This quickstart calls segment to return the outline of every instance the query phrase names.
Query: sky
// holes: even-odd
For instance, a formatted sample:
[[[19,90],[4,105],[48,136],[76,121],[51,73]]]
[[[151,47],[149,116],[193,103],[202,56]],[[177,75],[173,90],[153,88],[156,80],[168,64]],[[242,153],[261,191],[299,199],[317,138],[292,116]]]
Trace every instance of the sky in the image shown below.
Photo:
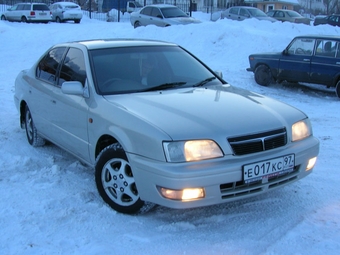
[[[340,28],[324,25],[317,26],[252,20],[238,21],[225,20],[210,21],[210,14],[194,12],[193,16],[201,20],[200,24],[162,28],[151,26],[134,29],[128,21],[128,14],[124,15],[120,23],[100,21],[84,17],[80,24],[68,23],[29,24],[0,21],[0,187],[0,255],[69,254],[91,254],[178,255],[233,254],[237,255],[324,254],[330,255],[339,254],[340,248],[340,156],[340,122],[339,111],[340,99],[336,97],[334,90],[321,85],[301,84],[274,84],[264,88],[256,84],[252,73],[247,72],[249,54],[263,52],[282,51],[295,36],[307,34],[327,34],[339,36]],[[304,111],[309,117],[313,126],[314,136],[320,140],[320,152],[315,168],[309,176],[289,185],[255,197],[218,205],[200,208],[179,210],[156,206],[146,214],[130,216],[118,213],[105,204],[97,192],[94,179],[94,170],[82,164],[74,157],[52,144],[37,148],[32,147],[27,143],[25,131],[19,127],[19,116],[13,101],[15,79],[20,70],[30,68],[49,47],[57,43],[76,40],[120,37],[156,39],[177,43],[190,51],[214,70],[221,71],[225,80],[234,86],[244,88],[280,100]]]

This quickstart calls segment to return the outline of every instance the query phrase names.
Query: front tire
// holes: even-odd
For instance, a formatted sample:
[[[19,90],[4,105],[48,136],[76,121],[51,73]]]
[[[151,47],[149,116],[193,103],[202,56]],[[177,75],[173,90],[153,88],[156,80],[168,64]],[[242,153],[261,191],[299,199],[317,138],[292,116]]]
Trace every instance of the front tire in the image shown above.
[[[2,15],[1,18],[1,20],[6,21],[6,19],[5,15]]]
[[[26,23],[28,23],[28,21],[26,17],[24,15],[21,19],[21,22]]]
[[[31,113],[27,105],[26,104],[25,111],[24,121],[25,123],[25,127],[27,139],[30,145],[31,145],[34,147],[39,147],[44,145],[45,143],[45,139],[38,135],[36,127],[35,127]]]
[[[134,28],[137,28],[141,26],[141,23],[138,21],[137,20],[134,24]]]
[[[266,86],[270,85],[272,83],[273,79],[271,71],[269,67],[265,65],[259,65],[255,70],[254,74],[256,83],[260,84],[258,85]]]
[[[132,170],[122,146],[118,143],[116,143],[104,148],[98,156],[95,167],[95,178],[98,191],[103,199],[110,207],[119,212],[123,213],[132,214],[140,212],[145,204],[140,198],[136,185]]]
[[[336,85],[335,89],[336,95],[339,99],[340,97],[340,80],[339,80]]]

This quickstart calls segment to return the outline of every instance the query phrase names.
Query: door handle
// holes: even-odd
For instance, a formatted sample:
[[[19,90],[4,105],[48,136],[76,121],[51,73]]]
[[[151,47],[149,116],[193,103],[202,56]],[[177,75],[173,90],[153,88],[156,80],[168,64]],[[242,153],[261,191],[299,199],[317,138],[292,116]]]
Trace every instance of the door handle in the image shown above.
[[[308,62],[311,60],[309,59],[303,59],[303,61]]]

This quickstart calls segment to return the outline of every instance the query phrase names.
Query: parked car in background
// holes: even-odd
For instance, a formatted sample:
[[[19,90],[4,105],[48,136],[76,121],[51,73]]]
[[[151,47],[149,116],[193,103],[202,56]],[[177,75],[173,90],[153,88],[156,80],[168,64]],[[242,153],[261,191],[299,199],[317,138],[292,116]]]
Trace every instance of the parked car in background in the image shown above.
[[[227,18],[228,19],[237,20],[241,21],[250,18],[255,18],[259,20],[265,20],[273,22],[276,22],[277,20],[269,16],[259,9],[254,7],[242,6],[235,6],[229,8],[224,11],[221,12],[221,19]]]
[[[50,8],[52,15],[52,20],[61,23],[65,21],[73,21],[76,23],[80,23],[83,14],[81,9],[79,5],[72,2],[57,2],[53,4],[52,4]]]
[[[28,23],[29,22],[34,22],[47,23],[52,20],[51,15],[50,9],[49,8],[46,4],[42,3],[19,3],[14,5],[1,15],[1,20],[24,22]]]
[[[314,22],[313,21],[314,26],[325,24],[326,24],[334,26],[340,26],[340,14],[333,14],[328,16],[324,15],[319,15],[315,17]]]
[[[311,21],[311,19],[303,16],[297,12],[292,10],[280,9],[276,10],[272,10],[266,13],[269,16],[280,21],[285,22],[300,23],[308,25],[310,25]]]
[[[176,209],[213,205],[255,196],[301,179],[311,173],[319,151],[319,140],[313,136],[311,124],[306,114],[286,104],[252,92],[232,86],[222,79],[222,75],[210,69],[194,55],[176,44],[149,40],[125,39],[104,39],[57,44],[47,50],[30,69],[20,72],[16,78],[14,100],[19,113],[21,127],[25,128],[28,142],[34,146],[42,146],[45,139],[59,146],[94,168],[97,188],[104,201],[117,211],[124,213],[135,213],[149,207],[149,202]]]
[[[340,98],[340,36],[331,36],[313,35],[311,36],[299,36],[293,39],[291,43],[281,52],[273,53],[251,54],[249,57],[250,68],[246,69],[249,71],[254,72],[255,81],[260,85],[267,86],[275,81],[279,83],[283,81],[312,83],[325,85],[328,87],[335,87],[336,95]]]
[[[162,27],[165,27],[173,25],[183,25],[195,23],[200,23],[200,21],[196,19],[191,17],[176,6],[172,5],[164,4],[157,4],[155,5],[148,5],[138,11],[131,13],[130,18],[131,25],[135,28],[141,26],[154,25]]]

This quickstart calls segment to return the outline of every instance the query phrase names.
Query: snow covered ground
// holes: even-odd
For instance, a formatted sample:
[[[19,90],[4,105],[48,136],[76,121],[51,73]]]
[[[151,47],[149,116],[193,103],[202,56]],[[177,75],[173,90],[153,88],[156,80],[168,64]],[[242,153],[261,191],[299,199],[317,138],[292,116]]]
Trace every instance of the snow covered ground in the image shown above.
[[[140,254],[144,255],[197,254],[235,254],[239,255],[254,254],[339,254],[340,248],[340,145],[340,119],[339,112],[340,100],[335,96],[334,89],[327,89],[321,85],[295,86],[286,84],[263,87],[256,84],[252,73],[247,72],[249,54],[259,52],[282,51],[295,35],[310,34],[330,34],[339,36],[340,28],[328,26],[311,26],[250,20],[240,22],[228,20],[209,21],[210,14],[194,13],[194,16],[202,20],[202,24],[161,28],[152,26],[135,29],[127,22],[111,23],[94,20],[84,17],[80,24],[67,23],[33,24],[12,23],[0,21],[0,197],[0,255],[45,254]],[[19,116],[13,103],[14,81],[20,70],[28,68],[53,44],[73,40],[118,37],[158,39],[177,43],[188,49],[215,70],[222,70],[225,80],[234,85],[267,95],[288,103],[306,112],[312,121],[315,136],[320,139],[320,153],[314,172],[304,179],[289,186],[249,199],[215,206],[186,210],[176,210],[158,206],[144,215],[130,216],[117,213],[108,207],[99,196],[95,186],[93,169],[82,165],[72,156],[53,145],[37,148],[31,147],[26,140],[25,131],[19,128]]]

